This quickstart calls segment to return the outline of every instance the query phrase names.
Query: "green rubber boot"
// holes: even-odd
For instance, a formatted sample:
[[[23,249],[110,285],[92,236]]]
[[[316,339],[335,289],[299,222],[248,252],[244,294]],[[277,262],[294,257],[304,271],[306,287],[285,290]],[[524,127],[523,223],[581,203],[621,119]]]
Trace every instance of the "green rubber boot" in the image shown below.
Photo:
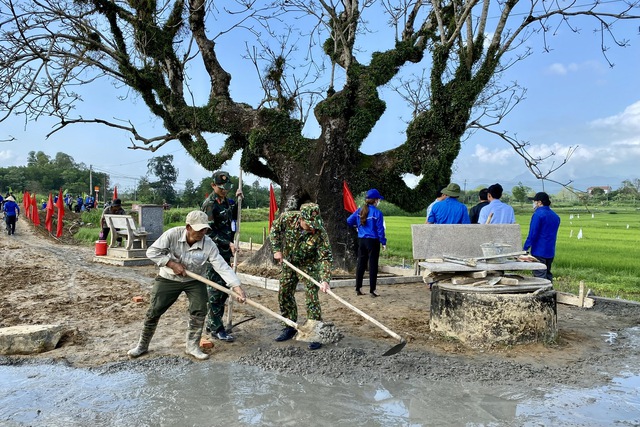
[[[136,347],[128,351],[128,356],[132,358],[136,358],[148,352],[149,344],[155,332],[156,328],[158,324],[159,318],[153,319],[146,319],[144,325],[139,341]]]
[[[186,348],[185,353],[191,355],[199,360],[205,360],[209,358],[209,354],[202,352],[200,345],[200,341],[204,324],[204,317],[200,318],[199,317],[191,316],[189,322],[189,328],[187,332],[186,341]]]

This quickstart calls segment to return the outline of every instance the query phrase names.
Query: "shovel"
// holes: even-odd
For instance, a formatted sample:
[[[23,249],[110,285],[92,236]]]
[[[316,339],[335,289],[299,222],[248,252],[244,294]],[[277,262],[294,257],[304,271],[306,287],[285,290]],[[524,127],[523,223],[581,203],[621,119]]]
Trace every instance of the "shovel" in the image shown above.
[[[309,326],[306,325],[302,327],[293,321],[278,314],[266,307],[248,298],[245,298],[245,303],[262,311],[273,317],[274,317],[291,327],[295,328],[299,333],[296,337],[297,340],[308,341],[321,341],[313,335],[317,331],[308,329],[317,327],[317,325],[309,322]],[[186,275],[205,284],[210,286],[231,296],[238,296],[234,292],[227,288],[207,279],[204,277],[190,271],[186,270]]]
[[[407,343],[401,336],[394,332],[378,321],[346,301],[329,289],[326,294],[328,294],[350,309],[376,325],[382,329],[391,336],[401,342],[388,350],[381,356],[388,356],[393,355],[401,351]],[[295,266],[285,259],[283,259],[282,262],[320,288],[320,283],[306,273]]]
[[[237,216],[236,229],[234,239],[234,244],[236,249],[233,258],[233,270],[235,274],[237,272],[238,260],[238,254],[240,246],[240,233],[241,217],[242,201],[242,197],[238,197],[237,206],[238,211]],[[225,329],[227,332],[231,332],[234,325],[232,324],[233,306],[233,301],[230,297],[227,302],[226,323]],[[242,169],[240,169],[239,178],[239,182],[238,186],[241,191],[242,189]]]

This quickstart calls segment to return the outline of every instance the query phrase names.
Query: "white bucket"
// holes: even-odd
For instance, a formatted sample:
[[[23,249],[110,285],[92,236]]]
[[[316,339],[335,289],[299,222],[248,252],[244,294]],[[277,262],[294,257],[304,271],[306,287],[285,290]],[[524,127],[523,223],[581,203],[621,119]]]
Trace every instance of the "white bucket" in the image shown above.
[[[489,242],[480,245],[484,256],[493,256],[511,252],[510,251],[511,245],[502,243]],[[496,258],[491,258],[486,260],[487,263],[503,263],[507,262],[507,257],[498,257]]]

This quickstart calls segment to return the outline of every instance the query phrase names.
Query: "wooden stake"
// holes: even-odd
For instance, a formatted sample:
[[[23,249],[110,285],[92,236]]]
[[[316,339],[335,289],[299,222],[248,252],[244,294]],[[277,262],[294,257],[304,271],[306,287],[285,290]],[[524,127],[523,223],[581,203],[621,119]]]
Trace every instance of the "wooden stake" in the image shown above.
[[[579,305],[580,307],[584,307],[585,295],[585,290],[584,281],[580,281],[579,286],[579,296],[578,294],[579,300]]]

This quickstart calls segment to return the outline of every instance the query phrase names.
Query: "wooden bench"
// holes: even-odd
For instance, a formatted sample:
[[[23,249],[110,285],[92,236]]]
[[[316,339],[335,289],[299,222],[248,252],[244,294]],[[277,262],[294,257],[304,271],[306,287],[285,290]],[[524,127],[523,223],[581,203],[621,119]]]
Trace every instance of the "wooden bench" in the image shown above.
[[[112,248],[116,247],[117,237],[123,237],[127,239],[127,243],[124,249],[129,250],[133,249],[134,242],[140,242],[140,249],[147,249],[147,238],[148,232],[139,229],[130,215],[116,215],[106,214],[104,216],[107,224],[110,229],[111,234],[109,247]]]

